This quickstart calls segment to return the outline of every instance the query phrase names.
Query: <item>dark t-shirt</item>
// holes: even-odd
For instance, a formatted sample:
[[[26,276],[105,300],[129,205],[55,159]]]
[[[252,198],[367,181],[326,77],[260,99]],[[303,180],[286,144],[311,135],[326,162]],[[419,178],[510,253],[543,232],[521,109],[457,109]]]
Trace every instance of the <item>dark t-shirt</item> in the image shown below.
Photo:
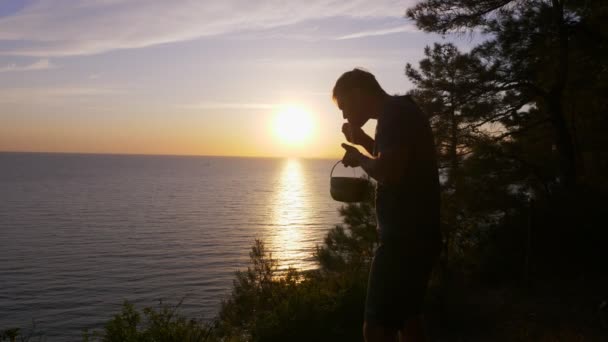
[[[415,103],[410,96],[392,96],[385,104],[384,108],[378,119],[376,130],[374,152],[376,156],[380,153],[391,150],[399,150],[406,154],[405,158],[406,162],[401,178],[398,182],[388,184],[378,183],[376,191],[376,208],[381,240],[386,241],[396,238],[405,238],[411,242],[422,243],[426,242],[435,243],[439,240],[439,213],[440,201],[438,173],[433,136],[428,119]]]

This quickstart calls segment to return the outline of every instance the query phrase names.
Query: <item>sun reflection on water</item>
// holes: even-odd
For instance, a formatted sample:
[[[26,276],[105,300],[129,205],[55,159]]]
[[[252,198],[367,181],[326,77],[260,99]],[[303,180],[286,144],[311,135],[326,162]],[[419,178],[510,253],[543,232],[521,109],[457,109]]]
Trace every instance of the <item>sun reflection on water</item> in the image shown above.
[[[287,159],[283,165],[276,188],[272,206],[272,216],[271,249],[273,253],[273,257],[279,260],[280,268],[284,269],[290,266],[298,268],[312,268],[311,256],[312,252],[306,241],[309,234],[305,230],[310,220],[310,192],[303,174],[302,165],[297,159]]]

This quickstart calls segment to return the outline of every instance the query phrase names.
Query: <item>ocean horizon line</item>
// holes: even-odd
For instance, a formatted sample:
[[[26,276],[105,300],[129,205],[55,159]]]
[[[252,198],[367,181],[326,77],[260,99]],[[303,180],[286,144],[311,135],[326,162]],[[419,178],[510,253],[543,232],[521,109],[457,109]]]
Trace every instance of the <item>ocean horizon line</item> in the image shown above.
[[[0,150],[0,154],[41,154],[50,155],[54,154],[59,155],[83,155],[116,156],[131,156],[154,157],[190,157],[221,158],[248,159],[291,159],[314,160],[336,160],[341,157],[311,157],[289,156],[261,156],[219,155],[177,154],[133,153],[123,153],[101,152],[76,152],[44,151],[8,151]]]

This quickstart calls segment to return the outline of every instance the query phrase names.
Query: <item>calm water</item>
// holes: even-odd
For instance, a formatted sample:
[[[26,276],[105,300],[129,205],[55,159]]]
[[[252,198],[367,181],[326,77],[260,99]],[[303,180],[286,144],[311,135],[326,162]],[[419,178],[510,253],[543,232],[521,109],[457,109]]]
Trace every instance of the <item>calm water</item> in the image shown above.
[[[340,204],[331,200],[328,191],[331,160],[296,160],[198,157],[29,154],[0,153],[0,329],[11,327],[30,328],[34,319],[37,332],[43,333],[49,341],[78,339],[83,328],[98,329],[119,309],[123,300],[130,300],[139,307],[156,304],[159,298],[173,304],[184,297],[182,312],[192,317],[211,319],[217,311],[221,299],[229,293],[235,270],[247,267],[249,251],[256,237],[263,239],[282,264],[303,268],[315,267],[311,257],[315,246],[321,243],[326,232],[340,221],[337,211]]]

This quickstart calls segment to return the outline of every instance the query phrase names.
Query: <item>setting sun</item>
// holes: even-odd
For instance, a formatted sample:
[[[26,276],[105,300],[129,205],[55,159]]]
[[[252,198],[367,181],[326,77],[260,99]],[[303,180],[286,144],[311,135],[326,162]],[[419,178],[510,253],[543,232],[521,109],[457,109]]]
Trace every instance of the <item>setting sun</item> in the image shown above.
[[[310,113],[300,107],[292,106],[286,106],[288,107],[281,108],[274,117],[273,126],[274,133],[281,143],[300,145],[310,140],[312,136],[314,127],[313,119]]]

